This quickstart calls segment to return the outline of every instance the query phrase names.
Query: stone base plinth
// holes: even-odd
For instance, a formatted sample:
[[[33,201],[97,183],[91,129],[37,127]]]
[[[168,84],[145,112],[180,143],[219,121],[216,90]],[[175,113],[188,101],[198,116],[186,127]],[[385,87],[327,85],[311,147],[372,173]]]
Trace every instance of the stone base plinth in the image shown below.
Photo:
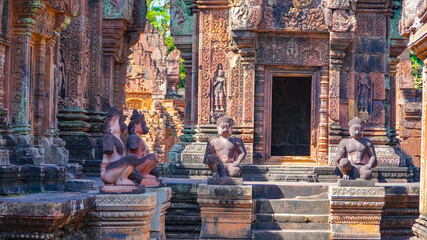
[[[420,190],[418,186],[385,186],[385,205],[382,210],[381,227],[381,237],[384,239],[409,239],[413,234],[412,227],[419,215],[419,198]]]
[[[74,179],[66,181],[65,186],[65,191],[70,192],[85,192],[94,191],[98,189],[98,186],[97,186],[95,181],[94,180],[82,179]]]
[[[99,193],[102,194],[141,194],[145,193],[145,186],[143,185],[134,186],[134,185],[105,185],[99,189]]]
[[[198,197],[197,201],[201,209],[202,226],[201,228],[200,239],[253,239],[253,234],[251,230],[251,224],[253,220],[252,207],[252,186],[226,185],[211,185],[201,184],[198,188],[197,193]]]
[[[412,229],[415,236],[416,237],[411,238],[411,240],[426,239],[427,239],[427,215],[420,215],[416,222],[413,226]]]
[[[207,184],[210,185],[243,185],[243,178],[227,177],[224,177],[220,178],[208,178],[207,180]]]
[[[151,229],[150,231],[151,239],[162,240],[166,240],[165,227],[165,216],[166,210],[170,207],[171,203],[170,201],[172,193],[172,192],[171,188],[167,187],[158,188],[154,188],[148,187],[150,188],[146,188],[146,192],[149,193],[153,192],[156,193],[157,199],[156,211],[152,217],[151,224]]]
[[[54,191],[63,191],[66,175],[66,170],[65,166],[44,164],[39,166],[29,165],[20,166],[12,165],[0,166],[0,195],[6,195],[26,192],[37,193],[35,192]]]
[[[375,187],[375,183],[378,181],[371,179],[373,180],[364,180],[360,179],[352,180],[344,180],[340,179],[342,180],[338,180],[338,186],[341,187]]]
[[[50,193],[28,194],[15,197],[0,197],[0,239],[89,239],[82,237],[86,235],[80,232],[80,229],[87,213],[91,207],[91,194],[87,193]]]
[[[332,187],[330,190],[330,231],[331,229],[330,239],[381,239],[380,228],[381,217],[382,209],[385,204],[385,189],[382,187]]]
[[[94,239],[92,240],[103,239],[115,240],[118,239],[137,239],[146,240],[150,239],[150,229],[151,217],[156,211],[156,193],[146,193],[142,194],[102,194],[94,196],[93,203],[93,208],[88,214],[86,219],[84,232],[88,235],[88,239]]]

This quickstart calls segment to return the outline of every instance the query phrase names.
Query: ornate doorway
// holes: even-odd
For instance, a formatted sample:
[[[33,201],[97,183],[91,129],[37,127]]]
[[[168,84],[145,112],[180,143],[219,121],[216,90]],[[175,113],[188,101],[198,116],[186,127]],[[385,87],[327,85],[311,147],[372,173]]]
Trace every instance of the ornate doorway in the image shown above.
[[[273,77],[272,94],[272,124],[271,126],[273,130],[271,133],[271,156],[277,157],[296,156],[301,156],[310,157],[310,133],[311,111],[311,77]]]
[[[264,95],[264,117],[265,121],[263,133],[265,134],[264,149],[266,164],[307,164],[311,165],[316,163],[318,159],[319,125],[319,114],[320,98],[319,94],[320,84],[320,69],[316,67],[302,67],[275,67],[267,68],[265,72]]]

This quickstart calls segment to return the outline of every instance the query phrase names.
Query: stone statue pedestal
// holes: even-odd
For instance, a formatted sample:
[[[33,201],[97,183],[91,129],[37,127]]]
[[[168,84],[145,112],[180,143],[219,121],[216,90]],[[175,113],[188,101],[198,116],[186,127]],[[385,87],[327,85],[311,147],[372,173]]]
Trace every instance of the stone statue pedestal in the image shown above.
[[[243,185],[243,178],[227,177],[224,177],[220,178],[208,178],[207,180],[207,184],[210,185]]]
[[[156,240],[166,240],[165,227],[165,216],[166,210],[170,207],[171,203],[170,201],[172,194],[171,188],[167,187],[157,188],[151,187],[147,187],[146,190],[147,193],[156,193],[157,199],[156,211],[152,217],[151,222],[151,228],[150,233],[151,239]]]
[[[162,185],[162,181],[159,179],[142,179],[141,184],[142,185],[149,187],[160,187]]]
[[[381,239],[380,226],[382,208],[385,206],[385,189],[382,187],[332,187],[330,190],[330,228],[331,232],[330,239]]]
[[[150,228],[151,218],[156,211],[156,193],[150,192],[151,193],[137,194],[100,194],[93,197],[93,209],[87,214],[85,226],[85,231],[89,239],[97,240],[106,239],[112,240],[125,239],[133,239],[150,240]]]
[[[253,220],[252,207],[252,186],[234,185],[212,185],[202,184],[198,186],[197,193],[198,199],[197,201],[200,207],[201,211],[202,224],[201,228],[200,239],[253,239],[253,234],[251,230],[251,224]]]
[[[99,193],[102,194],[141,194],[145,193],[145,186],[143,185],[134,186],[132,185],[124,185],[126,186],[120,185],[122,186],[114,185],[105,185],[99,189]]]
[[[344,180],[340,179],[342,180],[338,180],[338,186],[341,187],[375,187],[375,184],[377,181],[373,179],[369,180],[355,179],[357,180]]]

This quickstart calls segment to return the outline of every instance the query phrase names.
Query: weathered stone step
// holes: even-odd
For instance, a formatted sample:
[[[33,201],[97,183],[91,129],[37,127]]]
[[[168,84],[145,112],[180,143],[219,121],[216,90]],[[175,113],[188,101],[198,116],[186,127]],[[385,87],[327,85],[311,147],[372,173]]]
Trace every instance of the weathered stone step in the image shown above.
[[[297,229],[304,230],[328,230],[330,224],[326,223],[302,222],[254,222],[252,226],[253,226],[253,229],[258,230],[299,230]]]
[[[276,213],[299,214],[329,214],[329,199],[257,199],[255,202],[255,213]]]
[[[267,176],[268,180],[272,181],[276,181],[295,182],[302,182],[302,181],[306,182],[313,181],[313,182],[317,180],[315,178],[313,175],[301,174],[272,174],[268,173]]]
[[[329,239],[329,231],[327,230],[255,230],[254,233],[254,239],[257,240],[312,240],[325,240]]]
[[[328,189],[329,189],[327,185],[286,185],[265,184],[261,184],[252,186],[253,190],[253,199],[259,198],[276,199],[280,199],[285,198],[289,199],[297,197],[307,197],[321,194],[326,193],[324,197],[326,200]]]
[[[328,223],[329,219],[329,215],[327,214],[319,214],[315,215],[311,214],[306,214],[302,215],[298,214],[256,214],[255,222],[284,222],[305,223],[309,222],[316,223]]]

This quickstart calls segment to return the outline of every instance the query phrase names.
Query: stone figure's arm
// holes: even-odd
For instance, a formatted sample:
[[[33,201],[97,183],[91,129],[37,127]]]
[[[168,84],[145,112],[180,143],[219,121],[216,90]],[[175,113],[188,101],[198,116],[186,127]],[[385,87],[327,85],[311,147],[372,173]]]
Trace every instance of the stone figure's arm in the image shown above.
[[[369,158],[370,156],[369,163],[367,165],[368,168],[372,168],[377,166],[377,160],[375,151],[374,146],[372,142],[368,140],[367,143]]]
[[[235,138],[236,142],[238,154],[238,156],[236,160],[233,165],[234,166],[239,166],[240,164],[246,156],[247,154],[243,141],[239,138]]]
[[[213,82],[213,87],[217,87],[216,86],[219,82],[218,80],[217,82],[217,77],[214,77]]]
[[[213,140],[209,139],[211,140],[208,140],[207,145],[205,150],[205,154],[203,159],[203,163],[207,164],[208,160],[207,162],[208,159],[207,159],[209,155],[214,153],[214,148],[211,142]]]
[[[129,149],[133,151],[137,150],[138,148],[139,141],[139,137],[135,134],[131,134],[128,138],[127,143],[128,150]]]
[[[113,135],[111,134],[105,134],[103,138],[103,153],[109,155],[113,154],[114,152],[114,146],[115,140]]]
[[[345,139],[344,139],[340,141],[336,155],[334,160],[336,163],[340,163],[338,162],[343,158],[347,157],[347,151],[345,145]]]

